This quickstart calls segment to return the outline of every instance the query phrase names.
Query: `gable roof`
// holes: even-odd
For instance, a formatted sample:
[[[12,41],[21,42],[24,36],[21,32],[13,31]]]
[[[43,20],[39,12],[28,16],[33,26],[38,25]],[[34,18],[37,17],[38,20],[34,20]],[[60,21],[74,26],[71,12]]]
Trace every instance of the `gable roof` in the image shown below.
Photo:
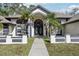
[[[72,16],[73,15],[63,13],[61,12],[52,12],[55,13],[57,19],[58,18],[71,18]]]
[[[11,24],[15,24],[11,22],[6,19],[4,18],[6,17],[0,16],[0,23],[4,23]]]
[[[65,23],[66,24],[72,23],[78,21],[79,21],[79,14],[77,14],[73,16],[70,20]]]
[[[21,17],[21,15],[11,15],[9,16],[3,16],[6,18],[12,18],[16,19]]]
[[[44,12],[49,13],[51,12],[49,11],[45,8],[40,5],[38,5],[33,9],[30,11],[32,12],[37,9],[43,10]]]

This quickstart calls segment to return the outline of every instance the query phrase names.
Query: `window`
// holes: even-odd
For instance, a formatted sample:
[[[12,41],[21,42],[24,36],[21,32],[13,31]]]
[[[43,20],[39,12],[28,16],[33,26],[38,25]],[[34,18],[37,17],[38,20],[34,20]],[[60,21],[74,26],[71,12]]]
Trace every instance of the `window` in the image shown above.
[[[57,35],[62,35],[62,31],[63,30],[59,29],[58,28]]]
[[[3,35],[8,35],[9,31],[8,25],[9,26],[8,24],[3,24]]]

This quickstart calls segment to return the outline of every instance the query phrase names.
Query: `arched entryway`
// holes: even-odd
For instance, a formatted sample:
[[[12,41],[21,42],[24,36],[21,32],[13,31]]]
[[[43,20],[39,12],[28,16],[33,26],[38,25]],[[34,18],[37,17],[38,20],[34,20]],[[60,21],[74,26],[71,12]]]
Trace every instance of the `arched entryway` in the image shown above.
[[[39,19],[36,19],[34,22],[34,34],[37,35],[42,36],[43,34],[43,21]]]

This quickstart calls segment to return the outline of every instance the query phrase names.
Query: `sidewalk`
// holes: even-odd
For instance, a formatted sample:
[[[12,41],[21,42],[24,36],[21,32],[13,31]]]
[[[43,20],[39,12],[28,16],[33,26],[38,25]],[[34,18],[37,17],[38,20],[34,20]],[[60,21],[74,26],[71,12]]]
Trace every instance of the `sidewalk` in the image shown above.
[[[35,38],[34,42],[33,43],[32,47],[30,51],[29,56],[49,56],[48,53],[47,49],[42,38]]]

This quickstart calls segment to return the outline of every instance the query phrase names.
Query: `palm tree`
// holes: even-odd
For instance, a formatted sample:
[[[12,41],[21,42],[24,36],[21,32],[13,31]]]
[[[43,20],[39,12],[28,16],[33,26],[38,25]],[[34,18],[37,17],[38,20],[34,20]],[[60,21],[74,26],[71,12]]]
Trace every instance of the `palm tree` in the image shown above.
[[[47,19],[49,21],[49,35],[51,35],[53,30],[55,32],[57,28],[62,28],[61,24],[59,22],[56,18],[54,13],[48,13],[48,15],[47,15]],[[56,34],[56,33],[55,34]]]
[[[24,29],[23,33],[26,34],[25,31],[26,33],[27,27],[27,22],[30,17],[31,19],[31,14],[30,16],[31,12],[32,11],[28,10],[29,9],[24,6],[23,6],[19,8],[19,12],[18,13],[22,16],[20,18],[24,23],[23,29]],[[26,22],[24,22],[24,21],[25,21]]]
[[[21,19],[26,20],[28,20],[30,17],[30,11],[26,10],[22,10],[20,13],[21,15]]]
[[[33,19],[33,15],[31,15],[31,10],[25,6],[23,4],[22,7],[19,8],[19,12],[17,13],[21,14],[21,19],[26,20],[30,19],[29,18]]]

